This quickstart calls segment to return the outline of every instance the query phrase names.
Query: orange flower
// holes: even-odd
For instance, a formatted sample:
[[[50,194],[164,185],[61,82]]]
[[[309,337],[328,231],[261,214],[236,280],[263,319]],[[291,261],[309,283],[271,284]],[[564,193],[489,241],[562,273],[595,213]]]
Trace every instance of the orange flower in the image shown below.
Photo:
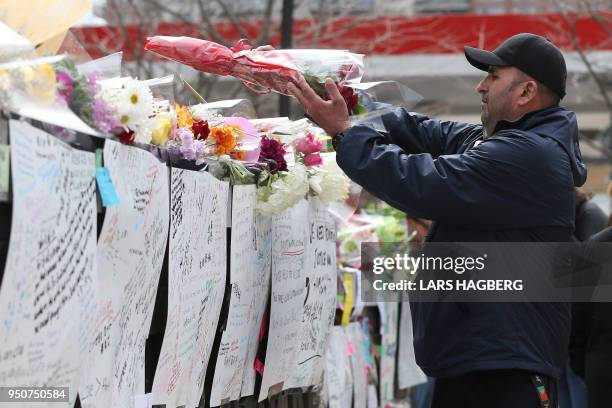
[[[217,126],[211,128],[209,138],[211,138],[215,141],[216,147],[215,154],[218,155],[228,154],[236,147],[237,143],[235,136],[234,137],[233,127],[229,126]]]
[[[175,109],[177,114],[178,120],[178,128],[185,127],[191,130],[192,129],[193,121],[192,117],[187,106],[180,106],[179,104],[175,104]]]
[[[246,152],[242,151],[233,151],[235,152],[231,152],[230,157],[235,160],[238,160],[242,161],[244,160],[246,156]]]

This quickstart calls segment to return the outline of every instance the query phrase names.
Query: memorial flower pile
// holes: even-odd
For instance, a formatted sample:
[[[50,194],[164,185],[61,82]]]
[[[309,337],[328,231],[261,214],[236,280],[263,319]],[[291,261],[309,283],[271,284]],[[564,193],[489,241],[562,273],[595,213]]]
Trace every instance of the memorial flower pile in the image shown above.
[[[256,128],[252,122],[242,117],[223,117],[214,110],[204,109],[204,105],[185,106],[155,97],[146,83],[133,78],[119,78],[101,79],[96,70],[82,74],[72,60],[59,58],[50,63],[27,63],[10,72],[0,70],[0,82],[6,85],[1,89],[8,94],[14,89],[41,103],[61,104],[67,107],[86,123],[100,132],[115,137],[124,144],[151,144],[157,146],[153,151],[163,160],[197,167],[207,164],[210,170],[216,166],[217,175],[235,184],[258,184],[258,212],[268,215],[277,214],[292,206],[308,194],[319,197],[324,203],[343,200],[347,197],[348,180],[332,159],[326,158],[324,142],[316,135],[320,130],[306,120],[294,122],[287,120],[280,127],[273,126],[277,133]],[[283,72],[291,77],[294,73],[301,75],[304,71],[296,66],[298,60],[286,59],[293,64],[290,68],[280,65],[273,69],[271,65],[251,78],[256,82],[269,80],[268,85],[282,87]],[[246,76],[245,66],[231,60],[232,70]],[[249,60],[269,64],[268,58],[288,58],[270,54],[266,58]],[[239,61],[251,50],[243,49],[232,53],[240,53]],[[323,72],[324,68],[318,67],[313,72]],[[350,75],[346,69],[343,76],[347,79]]]
[[[177,104],[175,108],[177,128],[173,136],[166,140],[160,138],[159,143],[161,149],[168,150],[171,160],[178,160],[183,159],[196,162],[196,164],[203,164],[205,159],[224,156],[228,155],[237,160],[256,162],[259,156],[259,136],[253,125],[246,118],[230,117],[225,117],[209,114],[203,117],[200,112],[196,117],[189,106],[181,106]]]

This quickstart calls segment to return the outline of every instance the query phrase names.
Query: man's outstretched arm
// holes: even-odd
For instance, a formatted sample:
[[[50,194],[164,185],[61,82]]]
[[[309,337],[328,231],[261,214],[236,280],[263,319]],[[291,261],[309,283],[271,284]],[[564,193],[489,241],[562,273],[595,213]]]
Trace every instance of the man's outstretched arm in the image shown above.
[[[455,122],[441,122],[416,113],[410,113],[402,108],[389,109],[385,108],[382,114],[382,121],[387,131],[385,142],[397,145],[407,153],[429,153],[436,157],[443,154],[451,154],[456,153],[461,145],[479,126]],[[306,114],[331,136],[350,128],[348,112],[344,101],[337,87],[331,79],[326,79],[325,88],[331,100],[326,101],[321,99],[310,87],[302,77],[297,85],[291,84],[288,87],[292,95],[296,97],[302,106]]]

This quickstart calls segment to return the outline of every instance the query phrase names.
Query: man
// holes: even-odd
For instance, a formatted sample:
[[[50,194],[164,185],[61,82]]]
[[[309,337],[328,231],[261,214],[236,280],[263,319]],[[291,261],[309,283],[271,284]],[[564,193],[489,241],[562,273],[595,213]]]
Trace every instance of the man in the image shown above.
[[[350,127],[346,107],[334,83],[328,79],[325,85],[331,100],[323,101],[302,81],[290,89],[307,114],[334,138],[338,163],[348,176],[374,195],[413,216],[434,220],[427,240],[431,242],[545,242],[570,241],[574,225],[574,186],[583,185],[587,172],[581,160],[575,114],[557,105],[565,95],[566,68],[562,53],[545,38],[531,34],[519,34],[508,39],[493,52],[465,47],[465,55],[470,64],[488,73],[476,88],[482,99],[482,126],[438,121],[400,109],[381,118],[389,134],[382,134],[365,125]],[[569,304],[533,303],[414,303],[412,307],[417,362],[428,376],[437,378],[432,407],[472,408],[477,407],[556,407],[556,383],[566,363],[570,322]]]

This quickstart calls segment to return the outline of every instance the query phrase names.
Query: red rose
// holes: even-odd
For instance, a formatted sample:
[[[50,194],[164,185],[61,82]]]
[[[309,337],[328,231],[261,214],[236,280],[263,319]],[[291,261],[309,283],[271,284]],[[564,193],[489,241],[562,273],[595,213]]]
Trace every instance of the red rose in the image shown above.
[[[206,140],[210,133],[209,123],[205,120],[200,120],[196,121],[194,120],[192,125],[192,129],[194,136],[195,140]]]
[[[135,137],[135,132],[131,130],[125,130],[125,128],[122,128],[120,133],[119,133],[118,137],[121,143],[126,144],[128,145],[133,144]]]
[[[340,84],[337,85],[343,98],[347,106],[349,114],[353,113],[359,101],[358,95],[354,91],[351,87]]]

